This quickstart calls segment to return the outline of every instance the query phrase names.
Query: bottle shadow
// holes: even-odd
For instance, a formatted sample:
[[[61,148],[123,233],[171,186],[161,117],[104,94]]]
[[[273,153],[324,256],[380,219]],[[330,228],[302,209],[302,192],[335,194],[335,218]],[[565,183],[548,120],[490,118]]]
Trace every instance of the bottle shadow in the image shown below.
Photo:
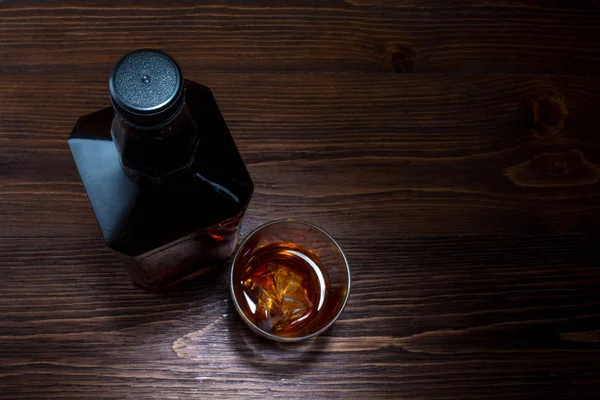
[[[161,293],[149,293],[134,285],[124,271],[122,266],[116,264],[114,274],[109,275],[110,281],[94,284],[94,295],[102,299],[103,303],[102,311],[104,316],[111,317],[104,320],[104,330],[120,330],[134,328],[141,325],[164,321],[178,321],[193,309],[203,305],[222,303],[228,296],[228,268],[218,268],[203,275]],[[115,292],[118,288],[118,295],[108,295]]]

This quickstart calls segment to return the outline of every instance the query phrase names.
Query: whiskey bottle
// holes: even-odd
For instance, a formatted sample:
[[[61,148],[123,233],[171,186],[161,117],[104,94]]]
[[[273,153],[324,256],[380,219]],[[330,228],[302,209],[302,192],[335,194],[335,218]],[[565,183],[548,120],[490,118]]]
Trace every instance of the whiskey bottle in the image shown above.
[[[238,240],[240,223],[253,192],[253,184],[212,93],[207,87],[184,79],[177,63],[165,53],[155,50],[143,49],[126,54],[115,66],[110,76],[109,85],[112,106],[82,117],[77,122],[68,140],[76,165],[105,242],[121,260],[135,284],[149,291],[158,292],[224,264],[232,257]]]

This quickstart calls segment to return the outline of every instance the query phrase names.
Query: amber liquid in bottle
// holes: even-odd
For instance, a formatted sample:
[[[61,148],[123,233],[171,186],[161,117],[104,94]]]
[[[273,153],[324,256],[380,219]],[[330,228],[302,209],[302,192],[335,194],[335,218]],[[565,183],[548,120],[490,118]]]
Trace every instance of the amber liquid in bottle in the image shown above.
[[[93,210],[107,245],[113,249],[126,268],[135,284],[149,291],[160,291],[225,263],[232,257],[239,236],[239,226],[253,191],[253,184],[211,92],[207,87],[181,79],[175,63],[163,53],[152,51],[132,53],[143,61],[130,67],[128,79],[140,78],[140,87],[126,88],[134,101],[146,83],[161,85],[153,93],[173,82],[179,85],[180,98],[174,106],[161,113],[137,114],[119,106],[113,98],[113,106],[80,118],[69,139],[69,145]],[[147,70],[148,57],[158,58],[158,67]],[[167,68],[167,80],[159,67]]]
[[[329,279],[325,269],[314,253],[297,245],[289,243],[278,243],[268,245],[260,249],[253,257],[242,276],[240,284],[243,296],[245,300],[241,305],[249,319],[263,331],[283,336],[294,336],[295,332],[302,331],[311,325],[318,317],[333,311],[326,309],[326,305],[332,303],[325,301],[329,291]]]

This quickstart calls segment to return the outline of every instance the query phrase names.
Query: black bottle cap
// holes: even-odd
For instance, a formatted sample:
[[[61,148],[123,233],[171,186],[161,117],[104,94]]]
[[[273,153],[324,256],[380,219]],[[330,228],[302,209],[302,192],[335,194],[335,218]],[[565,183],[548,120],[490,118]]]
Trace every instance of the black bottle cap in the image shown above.
[[[143,128],[155,127],[169,122],[178,115],[183,106],[184,100],[184,90],[183,77],[180,69],[176,62],[169,56],[161,51],[149,49],[142,49],[128,53],[117,62],[110,75],[109,84],[111,99],[114,108],[126,121]]]

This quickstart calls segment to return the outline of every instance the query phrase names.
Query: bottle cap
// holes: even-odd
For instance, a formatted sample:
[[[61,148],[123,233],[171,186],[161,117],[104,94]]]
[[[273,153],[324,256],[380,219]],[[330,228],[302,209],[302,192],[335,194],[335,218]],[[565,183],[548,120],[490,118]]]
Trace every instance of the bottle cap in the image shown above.
[[[180,69],[176,62],[168,55],[161,51],[149,49],[142,49],[128,53],[117,62],[110,75],[109,84],[111,99],[114,108],[126,121],[143,128],[166,124],[179,114],[184,102],[184,92],[183,77]]]

